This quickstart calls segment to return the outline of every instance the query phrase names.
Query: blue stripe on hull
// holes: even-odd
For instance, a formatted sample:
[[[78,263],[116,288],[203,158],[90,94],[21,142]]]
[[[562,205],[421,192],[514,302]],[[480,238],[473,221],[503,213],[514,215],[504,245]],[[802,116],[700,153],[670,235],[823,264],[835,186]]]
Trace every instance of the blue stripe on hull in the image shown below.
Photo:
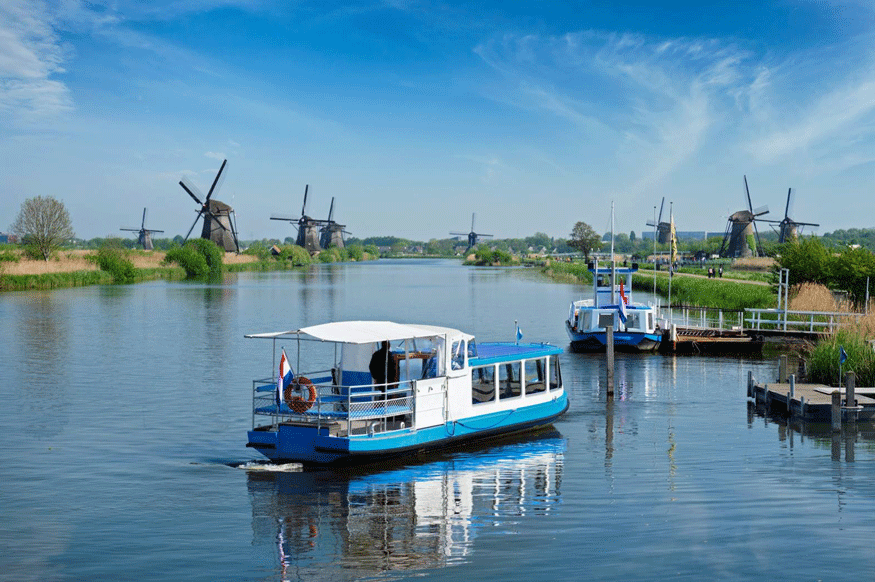
[[[335,464],[367,462],[387,457],[413,454],[420,451],[448,446],[462,441],[488,438],[512,432],[516,432],[551,423],[568,409],[569,403],[564,392],[560,397],[547,403],[460,420],[420,430],[398,431],[385,435],[371,437],[343,438],[327,436],[327,428],[322,429],[323,434],[317,434],[317,429],[311,426],[280,425],[280,432],[249,430],[249,445],[275,462],[300,462],[310,464]]]

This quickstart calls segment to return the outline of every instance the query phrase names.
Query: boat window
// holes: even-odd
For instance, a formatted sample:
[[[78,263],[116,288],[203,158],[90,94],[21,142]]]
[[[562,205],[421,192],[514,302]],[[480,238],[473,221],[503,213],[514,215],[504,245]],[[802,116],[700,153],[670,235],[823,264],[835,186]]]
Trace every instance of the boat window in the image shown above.
[[[546,358],[534,360],[526,360],[524,365],[525,373],[525,391],[527,395],[534,394],[546,391],[546,385],[545,381],[546,373]]]
[[[592,311],[588,310],[582,310],[580,316],[580,323],[576,329],[583,330],[589,330],[592,326]]]
[[[469,359],[477,357],[477,348],[475,339],[468,342],[467,353]]]
[[[521,396],[521,389],[520,362],[514,362],[499,365],[499,399],[505,399],[517,397]]]
[[[649,331],[654,329],[653,314],[652,310],[647,313],[647,330]]]
[[[463,340],[453,342],[452,351],[451,368],[454,370],[459,370],[464,368],[465,360],[465,346],[466,342]]]
[[[555,390],[560,388],[561,384],[561,376],[558,356],[553,356],[548,358],[549,362],[550,390]]]
[[[495,365],[484,366],[472,368],[472,400],[474,405],[490,402],[494,402],[496,398],[495,373]]]
[[[634,312],[628,312],[627,317],[626,328],[633,328],[637,329],[641,327],[640,318],[640,313]]]

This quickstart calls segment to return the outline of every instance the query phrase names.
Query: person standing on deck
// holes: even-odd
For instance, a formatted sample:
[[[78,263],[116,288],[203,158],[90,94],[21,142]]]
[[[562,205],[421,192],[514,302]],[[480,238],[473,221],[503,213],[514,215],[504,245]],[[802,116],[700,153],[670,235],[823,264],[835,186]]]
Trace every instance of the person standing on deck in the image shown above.
[[[369,366],[369,370],[373,378],[374,383],[377,388],[385,392],[387,384],[393,384],[397,382],[397,374],[394,360],[391,357],[388,341],[383,341],[380,348],[372,355]]]

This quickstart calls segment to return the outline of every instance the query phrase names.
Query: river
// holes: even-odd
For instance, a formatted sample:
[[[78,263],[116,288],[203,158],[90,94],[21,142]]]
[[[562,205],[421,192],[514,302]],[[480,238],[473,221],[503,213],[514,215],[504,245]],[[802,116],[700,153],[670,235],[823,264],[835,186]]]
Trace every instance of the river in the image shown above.
[[[569,302],[588,293],[584,286],[552,282],[529,269],[463,267],[454,261],[385,261],[317,266],[306,271],[230,274],[222,285],[161,281],[132,285],[0,294],[0,436],[4,458],[0,466],[0,580],[398,580],[513,580],[518,579],[679,580],[853,580],[875,576],[870,537],[875,520],[872,435],[862,431],[855,442],[835,444],[821,427],[796,427],[755,413],[747,404],[745,385],[748,370],[764,380],[778,374],[774,360],[729,357],[617,356],[617,395],[609,401],[604,394],[604,356],[564,353],[561,368],[572,407],[549,431],[366,470],[272,472],[245,443],[251,420],[251,380],[272,374],[268,343],[243,338],[246,333],[287,330],[332,320],[387,319],[457,327],[482,340],[513,340],[517,321],[526,340],[568,345],[563,326]]]

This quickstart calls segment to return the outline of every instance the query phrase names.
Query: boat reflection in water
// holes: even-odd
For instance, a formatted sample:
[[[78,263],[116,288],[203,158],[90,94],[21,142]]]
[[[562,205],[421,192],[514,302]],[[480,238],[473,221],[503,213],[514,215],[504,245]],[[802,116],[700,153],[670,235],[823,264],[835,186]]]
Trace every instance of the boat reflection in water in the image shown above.
[[[248,484],[253,514],[253,545],[275,547],[283,579],[294,570],[296,577],[357,578],[391,570],[432,569],[465,562],[472,553],[479,528],[523,519],[527,514],[546,518],[556,507],[560,498],[565,441],[555,429],[512,442],[494,442],[489,446],[431,457],[428,461],[377,472],[374,468],[353,473],[348,470],[285,472],[249,471]]]

